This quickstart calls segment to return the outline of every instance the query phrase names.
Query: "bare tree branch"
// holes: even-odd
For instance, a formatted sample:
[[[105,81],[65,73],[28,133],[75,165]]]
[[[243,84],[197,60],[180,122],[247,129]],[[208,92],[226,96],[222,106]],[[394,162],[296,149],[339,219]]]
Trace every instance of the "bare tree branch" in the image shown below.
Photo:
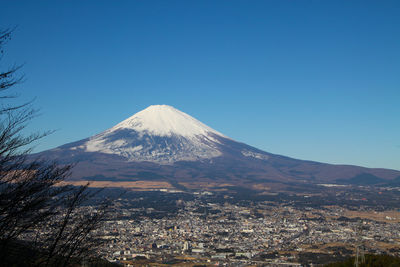
[[[72,165],[63,166],[53,162],[36,158],[31,155],[33,143],[52,132],[48,131],[26,134],[26,128],[29,123],[39,112],[32,107],[32,101],[18,105],[8,105],[3,102],[18,95],[12,94],[0,95],[0,140],[0,263],[5,264],[13,260],[9,254],[12,244],[31,231],[31,238],[27,240],[34,250],[38,252],[38,256],[29,263],[30,266],[69,266],[72,258],[78,258],[86,254],[90,254],[96,246],[100,245],[99,238],[93,233],[102,222],[106,214],[108,202],[101,203],[95,212],[89,213],[81,209],[83,204],[90,199],[97,193],[88,190],[89,184],[81,187],[73,187],[63,183],[70,174]],[[14,86],[23,81],[23,75],[18,75],[22,66],[14,66],[4,71],[0,71],[0,93],[5,93]],[[0,30],[0,61],[4,46],[10,39],[13,29]]]

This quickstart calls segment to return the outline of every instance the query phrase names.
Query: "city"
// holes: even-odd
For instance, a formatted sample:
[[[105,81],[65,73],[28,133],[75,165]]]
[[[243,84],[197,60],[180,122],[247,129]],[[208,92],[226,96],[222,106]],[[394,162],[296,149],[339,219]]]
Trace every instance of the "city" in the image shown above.
[[[233,195],[207,191],[199,191],[191,193],[163,190],[150,192],[134,192],[127,198],[120,198],[114,201],[111,210],[115,219],[106,222],[102,229],[98,229],[98,233],[108,240],[98,254],[110,261],[124,263],[126,267],[150,264],[173,264],[186,263],[210,265],[215,264],[234,266],[268,264],[268,266],[305,266],[309,264],[322,264],[342,260],[354,254],[359,239],[364,253],[385,254],[400,256],[400,207],[382,210],[380,205],[373,206],[365,205],[356,210],[335,205],[326,206],[322,203],[314,207],[303,206],[300,202],[292,199],[280,201],[244,201],[232,203]],[[152,198],[161,193],[160,199],[172,206],[163,210],[145,203],[147,198]],[[400,188],[376,188],[377,192],[389,192],[400,197]],[[314,198],[309,195],[297,195],[298,198]],[[371,192],[371,188],[364,188],[365,192]],[[138,198],[131,197],[138,193]],[[144,205],[140,208],[142,200]]]

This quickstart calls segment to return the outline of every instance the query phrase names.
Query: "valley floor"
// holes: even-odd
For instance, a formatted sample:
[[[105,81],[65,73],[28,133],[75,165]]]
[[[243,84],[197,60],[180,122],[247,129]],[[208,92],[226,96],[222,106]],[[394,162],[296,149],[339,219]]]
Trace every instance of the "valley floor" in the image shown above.
[[[399,207],[380,205],[365,205],[366,201],[362,198],[358,199],[358,207],[349,199],[348,204],[344,204],[340,197],[341,192],[337,192],[339,205],[332,205],[331,201],[316,203],[310,194],[292,196],[288,195],[272,199],[256,199],[250,195],[246,197],[227,192],[198,191],[192,192],[168,192],[152,191],[150,192],[136,192],[114,201],[114,220],[109,221],[98,231],[110,241],[99,253],[110,261],[116,261],[136,266],[141,265],[165,264],[186,265],[195,264],[200,265],[219,264],[233,266],[258,265],[277,266],[306,266],[310,264],[322,264],[343,260],[355,254],[357,247],[365,253],[400,255],[400,216]],[[352,196],[353,200],[366,189],[353,190]],[[375,189],[378,195],[383,189]],[[372,193],[371,188],[365,192]]]

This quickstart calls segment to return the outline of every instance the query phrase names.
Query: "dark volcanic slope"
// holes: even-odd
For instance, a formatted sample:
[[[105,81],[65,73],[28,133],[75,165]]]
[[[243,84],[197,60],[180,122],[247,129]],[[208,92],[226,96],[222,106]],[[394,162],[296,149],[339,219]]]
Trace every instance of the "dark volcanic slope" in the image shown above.
[[[226,137],[186,114],[168,106],[152,106],[138,113],[110,129],[95,136],[40,153],[40,157],[55,159],[64,164],[78,163],[73,172],[72,179],[77,180],[96,180],[119,181],[150,180],[164,180],[173,183],[181,181],[199,182],[204,181],[218,181],[239,184],[267,182],[300,183],[336,183],[377,184],[400,177],[400,171],[384,169],[373,169],[347,165],[336,165],[300,160],[268,153]]]

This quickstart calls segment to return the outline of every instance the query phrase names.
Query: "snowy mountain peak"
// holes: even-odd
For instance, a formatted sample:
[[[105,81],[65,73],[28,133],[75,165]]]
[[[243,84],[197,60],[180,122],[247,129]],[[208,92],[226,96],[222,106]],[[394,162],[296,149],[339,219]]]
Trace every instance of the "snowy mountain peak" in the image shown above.
[[[137,113],[113,127],[92,137],[82,145],[70,149],[83,149],[87,152],[97,152],[120,155],[131,161],[148,161],[168,164],[178,161],[192,161],[216,157],[221,155],[220,146],[220,139],[226,139],[228,138],[185,113],[178,110],[171,106],[165,105],[153,105]]]
[[[119,129],[131,129],[140,132],[146,132],[152,135],[161,136],[167,136],[176,135],[191,138],[200,135],[208,135],[206,134],[211,133],[222,136],[223,135],[187,114],[178,110],[171,106],[165,105],[152,105],[147,108],[139,112],[110,129],[111,131]]]

